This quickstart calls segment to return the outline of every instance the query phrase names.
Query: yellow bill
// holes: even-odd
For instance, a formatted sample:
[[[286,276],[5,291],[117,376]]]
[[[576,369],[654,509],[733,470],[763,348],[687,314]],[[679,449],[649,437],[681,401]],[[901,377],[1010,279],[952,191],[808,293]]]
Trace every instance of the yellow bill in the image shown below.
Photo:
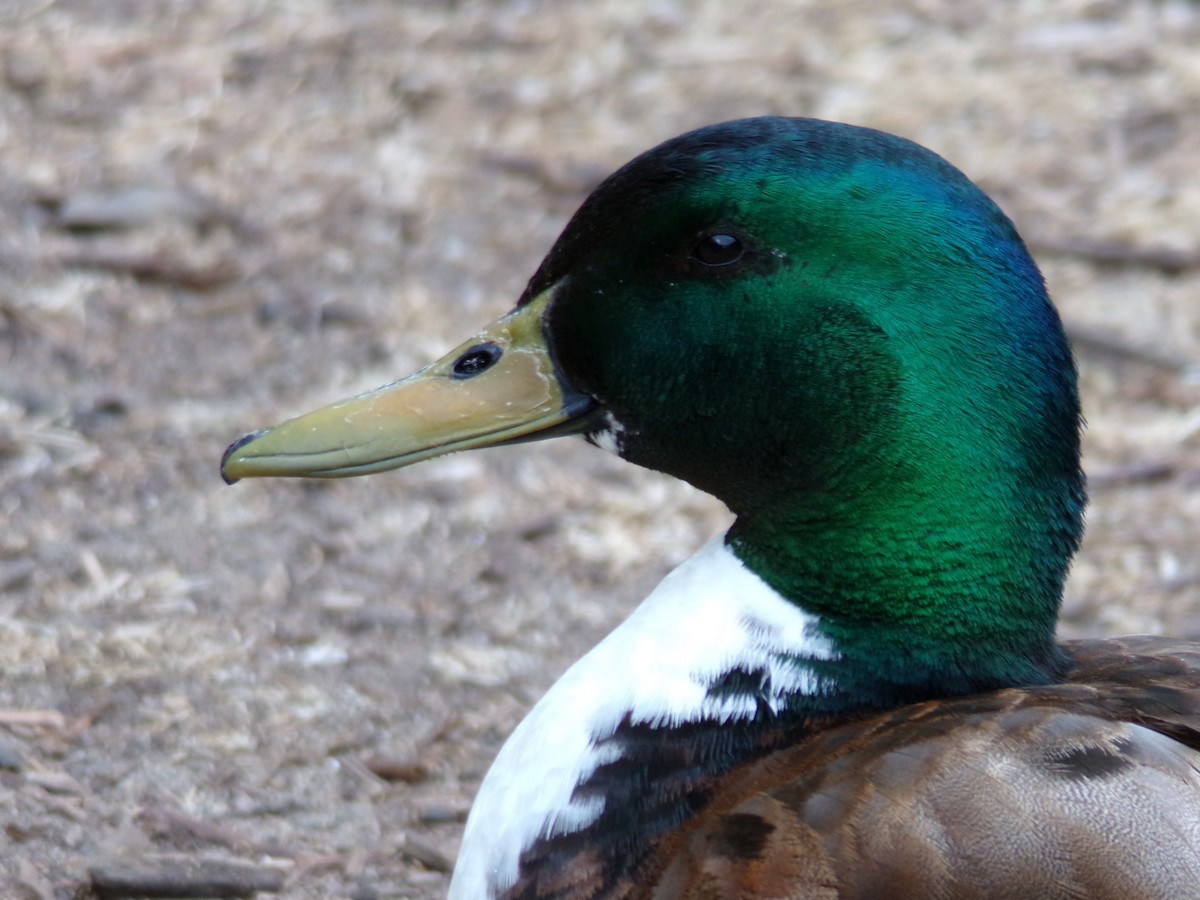
[[[231,484],[243,478],[275,476],[347,477],[392,469],[460,450],[500,445],[586,431],[597,406],[594,400],[565,386],[550,355],[541,321],[555,289],[551,288],[532,301],[499,319],[477,336],[414,375],[352,398],[343,400],[265,430],[246,435],[226,449],[221,474]]]

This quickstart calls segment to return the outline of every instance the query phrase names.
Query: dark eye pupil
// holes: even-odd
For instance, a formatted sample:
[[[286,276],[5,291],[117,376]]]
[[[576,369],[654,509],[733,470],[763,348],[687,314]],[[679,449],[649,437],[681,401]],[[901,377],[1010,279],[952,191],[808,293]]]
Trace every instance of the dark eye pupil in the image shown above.
[[[461,379],[471,378],[490,368],[502,355],[502,349],[494,343],[485,343],[473,347],[464,352],[453,364],[452,369],[454,376]]]
[[[736,261],[743,255],[744,247],[740,239],[730,234],[719,233],[706,236],[699,241],[693,252],[694,258],[703,264],[709,266],[724,266]]]

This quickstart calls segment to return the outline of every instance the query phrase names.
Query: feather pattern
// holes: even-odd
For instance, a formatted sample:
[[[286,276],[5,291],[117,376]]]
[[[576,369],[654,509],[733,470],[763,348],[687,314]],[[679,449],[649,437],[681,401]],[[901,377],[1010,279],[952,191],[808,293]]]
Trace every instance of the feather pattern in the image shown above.
[[[604,896],[669,900],[737,898],[1019,898],[1119,900],[1194,896],[1200,881],[1200,646],[1156,637],[1065,644],[1073,665],[1063,683],[918,704],[823,731],[804,742],[744,767],[722,788],[704,812],[659,845],[640,882]],[[561,897],[601,896],[583,891]]]

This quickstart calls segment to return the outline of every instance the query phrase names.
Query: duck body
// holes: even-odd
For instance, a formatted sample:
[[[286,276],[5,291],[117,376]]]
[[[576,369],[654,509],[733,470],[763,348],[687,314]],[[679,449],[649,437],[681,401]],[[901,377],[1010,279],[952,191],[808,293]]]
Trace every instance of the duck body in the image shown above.
[[[222,464],[227,480],[263,475],[346,476],[393,468],[452,451],[577,433],[633,462],[680,477],[722,499],[738,517],[730,530],[670,575],[627,620],[552,687],[502,749],[473,806],[451,888],[451,898],[769,898],[1200,897],[1200,646],[1146,638],[1058,645],[1054,635],[1064,580],[1081,534],[1085,492],[1079,461],[1079,407],[1070,348],[1037,269],[1009,220],[977,187],[937,155],[889,134],[816,120],[765,118],[714,125],[670,140],[619,169],[583,203],[509,315],[417,375],[236,441]]]
[[[653,884],[611,896],[667,898],[797,897],[802,898],[1157,898],[1197,896],[1199,821],[1194,805],[1200,785],[1197,763],[1197,695],[1200,654],[1195,644],[1149,637],[1064,644],[1073,662],[1061,683],[915,704],[820,732],[738,770],[700,815],[670,837],[657,855],[670,861]]]

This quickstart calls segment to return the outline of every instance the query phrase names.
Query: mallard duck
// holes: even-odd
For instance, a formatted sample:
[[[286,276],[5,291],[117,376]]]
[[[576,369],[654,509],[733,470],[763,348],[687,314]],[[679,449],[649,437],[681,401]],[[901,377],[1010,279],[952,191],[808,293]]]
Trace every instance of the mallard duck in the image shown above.
[[[386,470],[455,451],[576,433],[636,464],[671,474],[721,499],[737,517],[729,530],[667,576],[628,619],[557,681],[502,747],[472,806],[450,892],[451,898],[1175,898],[1200,896],[1200,644],[1146,637],[1057,643],[1054,631],[1069,563],[1080,542],[1085,495],[1079,448],[1080,413],[1072,353],[1039,271],[1007,216],[956,168],[923,147],[879,131],[810,119],[758,118],[703,127],[645,152],[604,181],[577,211],[508,315],[416,375],[237,440],[222,461],[226,481],[262,476],[342,477]]]

